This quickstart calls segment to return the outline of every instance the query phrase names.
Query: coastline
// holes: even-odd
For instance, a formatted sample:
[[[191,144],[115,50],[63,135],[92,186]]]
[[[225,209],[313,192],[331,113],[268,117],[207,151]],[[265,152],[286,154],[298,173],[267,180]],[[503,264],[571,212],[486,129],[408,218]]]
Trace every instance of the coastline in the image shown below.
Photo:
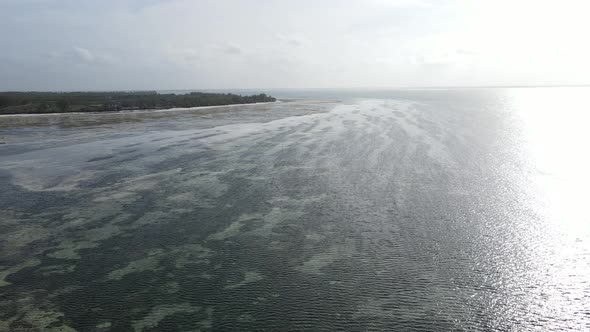
[[[15,117],[26,117],[45,116],[68,115],[72,114],[77,115],[91,114],[94,115],[107,114],[109,115],[126,114],[160,113],[165,112],[184,111],[206,109],[211,109],[228,107],[232,107],[254,105],[263,105],[284,102],[280,100],[272,102],[241,103],[241,104],[216,105],[210,106],[182,107],[155,109],[124,110],[120,111],[85,112],[66,112],[44,113],[32,113],[10,114],[0,114],[0,118]]]

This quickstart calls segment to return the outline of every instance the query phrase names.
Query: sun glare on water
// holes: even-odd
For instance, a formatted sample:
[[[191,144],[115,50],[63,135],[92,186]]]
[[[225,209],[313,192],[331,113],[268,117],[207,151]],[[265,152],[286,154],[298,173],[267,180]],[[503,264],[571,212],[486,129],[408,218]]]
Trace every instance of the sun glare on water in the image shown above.
[[[572,312],[584,312],[584,302],[590,287],[588,279],[590,272],[590,218],[587,212],[588,198],[587,192],[590,187],[590,157],[588,153],[590,115],[586,111],[589,103],[586,97],[588,88],[534,88],[511,90],[508,94],[507,103],[522,131],[520,132],[521,152],[528,165],[529,178],[526,182],[530,187],[526,189],[533,198],[537,216],[528,229],[532,233],[522,236],[529,251],[526,255],[531,268],[528,272],[531,288],[525,290],[531,298],[530,303],[544,303],[543,311],[550,315],[565,311]]]

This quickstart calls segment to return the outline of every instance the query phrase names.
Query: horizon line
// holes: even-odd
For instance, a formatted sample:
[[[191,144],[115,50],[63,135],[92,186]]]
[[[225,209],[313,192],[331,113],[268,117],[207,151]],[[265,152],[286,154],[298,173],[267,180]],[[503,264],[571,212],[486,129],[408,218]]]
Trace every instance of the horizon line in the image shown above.
[[[65,92],[129,92],[156,91],[154,92],[169,91],[233,91],[241,90],[245,91],[258,90],[412,90],[461,89],[490,89],[513,88],[563,88],[590,87],[590,84],[576,84],[550,85],[484,85],[464,86],[460,85],[452,86],[417,86],[395,87],[291,87],[259,88],[185,88],[133,89],[98,89],[76,90],[72,89],[56,90],[27,90],[23,89],[5,90],[0,91],[0,93],[17,92]]]

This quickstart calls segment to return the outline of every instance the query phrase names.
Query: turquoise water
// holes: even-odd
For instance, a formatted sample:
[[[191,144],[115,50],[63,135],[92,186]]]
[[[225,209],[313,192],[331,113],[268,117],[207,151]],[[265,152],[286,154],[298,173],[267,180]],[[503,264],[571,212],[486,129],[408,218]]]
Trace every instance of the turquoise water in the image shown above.
[[[0,146],[0,331],[25,330],[51,331],[336,330],[496,331],[579,330],[590,329],[590,224],[585,202],[590,162],[587,154],[588,88],[542,88],[536,89],[499,89],[372,91],[270,91],[278,97],[310,100],[203,110],[144,113],[0,117],[0,129],[7,143]]]

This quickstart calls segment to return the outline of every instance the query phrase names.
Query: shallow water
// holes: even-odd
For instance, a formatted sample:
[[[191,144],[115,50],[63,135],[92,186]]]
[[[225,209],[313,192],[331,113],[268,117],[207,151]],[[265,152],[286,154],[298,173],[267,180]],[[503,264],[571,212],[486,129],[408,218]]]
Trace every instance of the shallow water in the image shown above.
[[[0,130],[8,144],[0,146],[0,331],[19,330],[61,331],[316,330],[471,330],[489,331],[590,330],[590,220],[585,206],[590,179],[586,144],[590,143],[587,88],[549,88],[541,89],[345,92],[324,94],[325,101],[307,101],[155,114],[114,114],[0,118]]]

